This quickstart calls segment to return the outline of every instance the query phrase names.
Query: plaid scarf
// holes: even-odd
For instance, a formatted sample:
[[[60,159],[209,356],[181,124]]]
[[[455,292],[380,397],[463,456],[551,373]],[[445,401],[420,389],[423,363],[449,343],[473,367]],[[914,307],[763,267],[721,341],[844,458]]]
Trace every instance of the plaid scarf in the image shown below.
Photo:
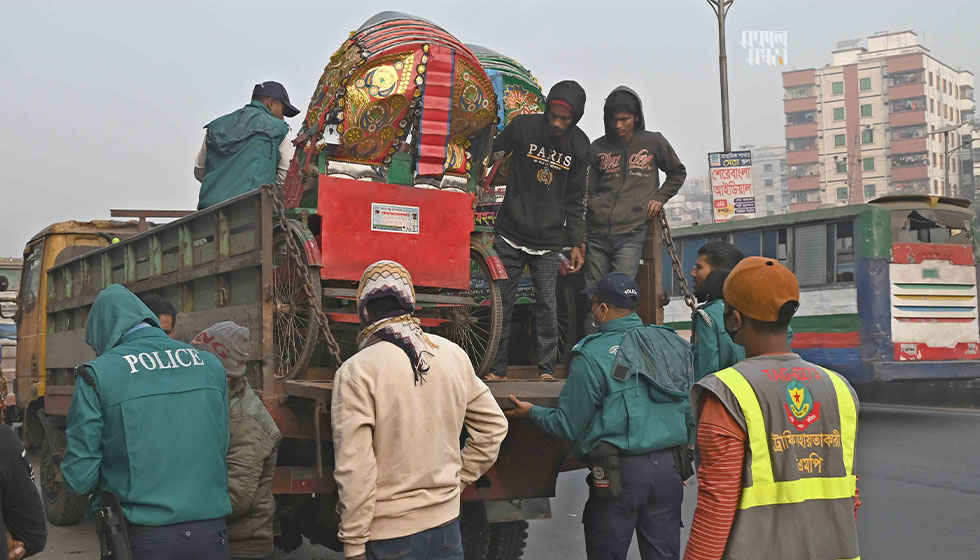
[[[424,333],[418,320],[413,316],[415,308],[415,294],[410,275],[402,265],[390,260],[383,260],[370,265],[363,274],[358,288],[357,301],[361,327],[357,340],[359,350],[382,340],[396,345],[406,353],[412,366],[415,384],[421,384],[425,382],[424,376],[429,370],[427,356],[433,355],[432,350],[437,347]],[[371,323],[367,313],[366,305],[369,301],[386,296],[394,297],[399,302],[399,309],[393,311]]]

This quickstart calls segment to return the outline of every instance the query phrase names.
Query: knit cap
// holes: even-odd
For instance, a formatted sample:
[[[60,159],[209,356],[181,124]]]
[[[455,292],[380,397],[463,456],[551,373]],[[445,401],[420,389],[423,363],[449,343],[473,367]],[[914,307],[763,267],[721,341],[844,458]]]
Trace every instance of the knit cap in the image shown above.
[[[223,321],[215,324],[198,334],[191,342],[194,347],[211,353],[220,359],[226,371],[227,377],[239,377],[244,376],[250,343],[250,330],[231,321]]]

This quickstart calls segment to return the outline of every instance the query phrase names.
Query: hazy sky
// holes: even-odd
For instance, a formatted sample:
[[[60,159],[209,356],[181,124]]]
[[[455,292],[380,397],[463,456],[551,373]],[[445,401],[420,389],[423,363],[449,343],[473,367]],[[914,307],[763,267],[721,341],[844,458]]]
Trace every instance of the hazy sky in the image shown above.
[[[694,176],[706,174],[706,153],[721,149],[716,21],[705,0],[546,2],[535,0],[475,2],[469,0],[377,2],[214,1],[122,2],[0,0],[0,237],[0,256],[19,256],[27,239],[53,221],[108,217],[109,208],[193,209],[199,188],[191,172],[204,124],[247,103],[253,84],[266,80],[282,81],[296,106],[305,108],[325,63],[350,32],[377,11],[395,9],[431,19],[465,42],[483,45],[520,60],[546,86],[567,77],[580,81],[590,96],[582,128],[593,138],[601,134],[602,98],[619,83],[630,85],[643,97],[648,128],[663,131]],[[884,30],[915,29],[934,55],[953,66],[980,72],[980,2],[969,0],[736,0],[728,16],[728,40],[733,144],[783,144],[781,70],[825,65],[838,40],[863,37]],[[788,31],[789,47],[788,67],[749,66],[739,41],[742,30]],[[289,119],[295,130],[302,119]]]

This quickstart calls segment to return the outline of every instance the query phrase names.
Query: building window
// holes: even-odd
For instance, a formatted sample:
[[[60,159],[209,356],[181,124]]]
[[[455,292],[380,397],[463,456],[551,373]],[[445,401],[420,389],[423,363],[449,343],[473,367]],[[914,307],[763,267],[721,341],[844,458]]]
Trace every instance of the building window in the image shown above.
[[[815,122],[815,111],[803,111],[786,114],[787,121],[787,125],[797,125]]]
[[[771,203],[775,201],[775,195],[769,194],[767,195],[766,196],[766,202],[770,202]]]
[[[937,158],[935,153],[932,153],[932,164],[933,166],[937,166]]]
[[[833,118],[835,121],[844,120],[845,116],[844,107],[833,108]]]
[[[864,117],[871,117],[872,115],[872,105],[870,104],[864,104],[866,105],[861,105],[861,116]]]
[[[874,184],[868,184],[864,186],[864,198],[869,199],[876,197],[876,189]]]
[[[835,95],[839,95],[844,93],[844,84],[841,80],[841,82],[832,82],[832,93]]]
[[[934,100],[930,98],[929,101],[929,111],[931,112],[935,112],[934,104]]]
[[[773,167],[771,163],[767,163],[765,164],[764,165],[764,171],[769,172],[773,171]]]
[[[871,78],[865,77],[867,78],[861,78],[859,83],[859,87],[860,91],[867,91],[871,89]]]
[[[933,87],[934,83],[933,80],[934,76],[933,72],[929,72],[928,74],[929,78],[929,86],[932,87]]]
[[[892,106],[891,108],[892,112],[919,111],[924,111],[927,105],[925,96],[915,98],[896,100],[892,101]]]
[[[840,200],[847,200],[848,198],[848,189],[845,187],[840,187],[842,188],[837,188],[837,199]]]
[[[862,144],[870,144],[874,142],[873,129],[866,129],[862,131]]]
[[[838,160],[835,162],[836,166],[836,172],[839,173],[845,173],[847,172],[846,165],[846,161],[844,160]]]
[[[934,191],[932,192],[938,192],[939,188],[938,184],[938,180],[934,179]]]
[[[874,158],[870,157],[865,157],[867,158],[863,158],[863,171],[872,171],[875,169],[875,165]]]
[[[765,179],[764,184],[767,187],[772,187],[773,185],[773,180],[771,179]]]
[[[839,147],[847,145],[846,144],[846,139],[844,134],[836,134],[834,138],[835,146],[835,147]]]

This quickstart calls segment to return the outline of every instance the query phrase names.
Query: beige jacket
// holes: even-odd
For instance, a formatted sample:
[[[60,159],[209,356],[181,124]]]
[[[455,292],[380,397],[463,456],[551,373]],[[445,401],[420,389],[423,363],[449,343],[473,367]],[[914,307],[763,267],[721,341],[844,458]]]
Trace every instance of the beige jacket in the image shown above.
[[[366,347],[344,363],[335,376],[332,397],[332,423],[336,466],[333,474],[339,488],[341,519],[339,535],[348,557],[364,553],[365,542],[406,536],[447,523],[459,516],[461,489],[477,480],[494,463],[509,424],[486,385],[475,374],[466,352],[449,340],[429,334],[437,348],[429,359],[430,369],[423,384],[415,385],[409,359],[399,347],[384,341]],[[460,450],[460,435],[465,425],[469,437]]]

